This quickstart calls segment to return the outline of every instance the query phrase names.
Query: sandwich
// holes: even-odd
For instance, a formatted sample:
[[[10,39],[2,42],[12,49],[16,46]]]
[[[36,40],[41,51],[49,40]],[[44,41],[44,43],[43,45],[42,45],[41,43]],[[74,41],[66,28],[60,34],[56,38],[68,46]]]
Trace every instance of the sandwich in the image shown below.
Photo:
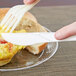
[[[2,66],[10,62],[11,60],[15,55],[16,54],[18,54],[16,53],[22,50],[20,49],[25,49],[25,48],[30,52],[33,54],[38,54],[42,52],[44,50],[42,49],[46,49],[45,48],[47,44],[48,43],[41,43],[29,46],[25,46],[15,45],[6,41],[0,36],[0,66]],[[27,14],[26,12],[18,25],[13,32],[14,33],[20,33],[35,32],[47,32],[45,28],[38,23],[37,20],[31,13],[27,12]],[[8,12],[9,8],[1,8],[0,11],[0,22],[1,22],[7,12]],[[3,33],[5,31],[1,31],[2,27],[0,27],[0,33]]]

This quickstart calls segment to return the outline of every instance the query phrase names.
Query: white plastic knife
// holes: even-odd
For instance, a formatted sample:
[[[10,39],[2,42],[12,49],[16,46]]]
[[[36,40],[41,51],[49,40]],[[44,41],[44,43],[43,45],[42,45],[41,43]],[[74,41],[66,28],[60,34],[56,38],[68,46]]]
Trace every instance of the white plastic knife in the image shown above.
[[[76,36],[73,36],[63,40],[57,40],[55,37],[55,32],[37,32],[33,33],[1,33],[1,34],[5,41],[6,40],[8,42],[9,42],[16,45],[28,45],[26,46],[35,44],[39,43],[52,42],[56,42],[69,41],[76,41]]]

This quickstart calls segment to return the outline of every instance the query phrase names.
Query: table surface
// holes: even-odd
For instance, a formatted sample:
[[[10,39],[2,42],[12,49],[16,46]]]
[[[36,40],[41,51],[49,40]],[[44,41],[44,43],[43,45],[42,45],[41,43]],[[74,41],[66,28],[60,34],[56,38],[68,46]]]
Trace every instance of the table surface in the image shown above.
[[[37,6],[53,6],[66,5],[76,5],[76,0],[41,0],[38,4]],[[17,4],[23,4],[23,0],[0,0],[0,7],[10,7]]]
[[[7,75],[12,76],[76,76],[76,42],[62,42],[64,43],[59,43],[59,47],[58,50],[54,56],[46,62],[36,67],[29,69],[20,71],[6,72],[0,72],[0,76],[9,76]],[[37,7],[32,9],[31,11],[37,18],[39,22],[39,23],[53,31],[55,31],[66,25],[67,25],[75,21],[76,21],[76,6],[56,6],[52,7]]]

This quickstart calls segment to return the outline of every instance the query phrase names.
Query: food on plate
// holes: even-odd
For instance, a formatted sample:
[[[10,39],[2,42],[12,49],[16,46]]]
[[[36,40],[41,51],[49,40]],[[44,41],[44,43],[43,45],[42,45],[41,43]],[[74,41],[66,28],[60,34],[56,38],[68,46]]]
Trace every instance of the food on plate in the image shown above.
[[[41,43],[29,46],[21,46],[12,44],[6,41],[0,36],[0,66],[2,66],[10,62],[14,55],[22,49],[26,48],[28,51],[34,54],[40,54],[38,53],[42,52],[43,48],[44,50],[45,48],[47,44],[48,43]],[[31,13],[28,12],[26,13],[25,14],[16,28],[13,32],[14,33],[20,33],[35,32],[47,32],[44,27],[39,24],[36,19]],[[8,12],[9,8],[1,8],[0,11],[0,23],[7,12]],[[5,31],[3,30],[2,29],[1,31],[2,27],[0,27],[0,33],[3,33]]]

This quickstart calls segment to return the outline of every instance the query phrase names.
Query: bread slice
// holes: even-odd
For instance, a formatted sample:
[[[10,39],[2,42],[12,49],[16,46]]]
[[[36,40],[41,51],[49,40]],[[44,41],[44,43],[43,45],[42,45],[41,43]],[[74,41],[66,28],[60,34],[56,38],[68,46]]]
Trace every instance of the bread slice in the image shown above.
[[[23,29],[27,31],[28,32],[47,32],[44,27],[39,24],[36,19],[31,13],[27,12],[23,17],[19,24],[16,28],[15,30],[19,30]],[[46,47],[47,43],[41,43],[39,44],[28,46],[26,48],[28,51],[34,54],[38,54]],[[1,22],[3,18],[9,9],[10,8],[1,8],[0,11],[0,20]]]

